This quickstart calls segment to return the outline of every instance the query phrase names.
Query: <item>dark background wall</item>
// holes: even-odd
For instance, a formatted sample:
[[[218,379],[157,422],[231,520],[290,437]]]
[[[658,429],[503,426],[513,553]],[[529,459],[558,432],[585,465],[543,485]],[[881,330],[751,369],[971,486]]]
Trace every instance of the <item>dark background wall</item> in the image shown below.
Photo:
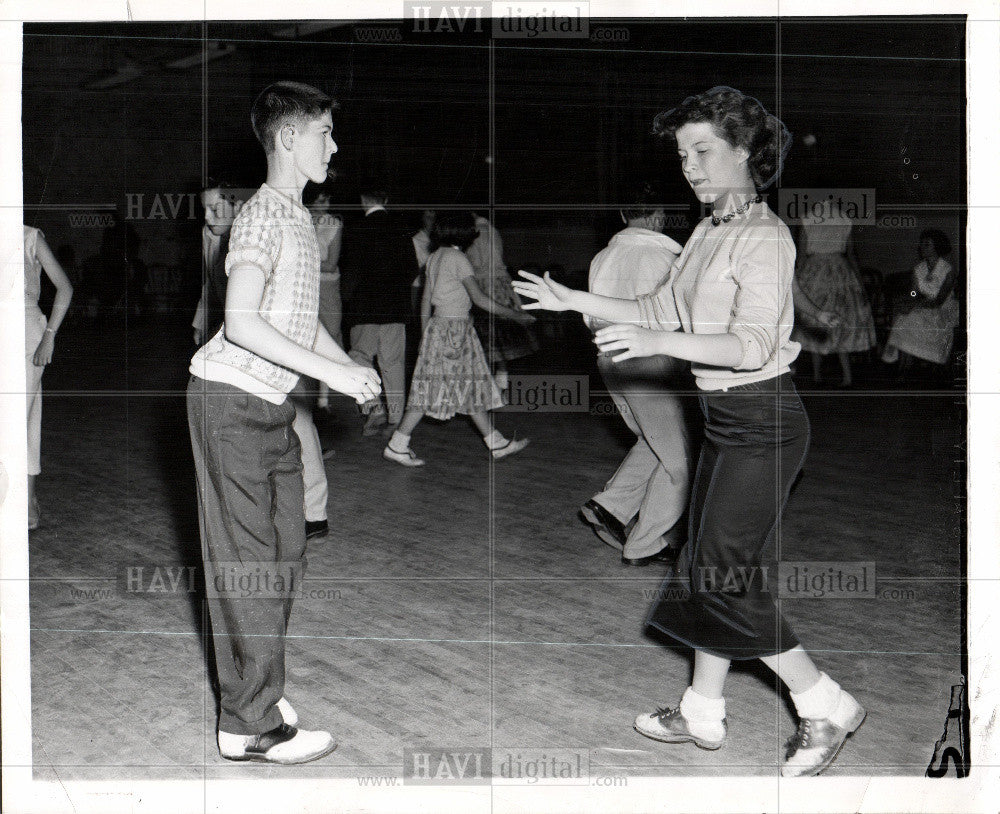
[[[71,245],[80,260],[98,250],[102,230],[67,217],[103,204],[131,216],[155,285],[193,293],[198,275],[198,211],[182,195],[195,193],[208,175],[255,187],[264,175],[264,158],[250,131],[249,110],[256,93],[271,81],[290,77],[317,85],[339,98],[336,193],[343,204],[355,203],[358,181],[369,174],[387,179],[398,207],[492,207],[505,237],[509,264],[555,263],[581,270],[619,224],[616,211],[636,175],[657,176],[680,217],[697,218],[673,152],[649,135],[654,114],[716,84],[729,84],[755,96],[783,119],[796,138],[782,185],[807,187],[823,175],[831,186],[875,188],[881,214],[905,214],[913,221],[904,228],[859,227],[855,236],[860,261],[890,275],[912,267],[918,230],[935,225],[951,234],[962,261],[965,193],[965,134],[964,19],[896,17],[743,21],[615,20],[606,23],[628,31],[628,42],[600,44],[586,40],[490,40],[489,31],[435,34],[413,32],[411,22],[377,23],[399,42],[364,43],[362,24],[339,24],[323,30],[289,35],[287,23],[25,25],[23,138],[25,220],[45,230],[53,246]],[[168,68],[167,63],[196,54],[213,40],[235,47],[226,57],[187,68]],[[97,78],[130,69],[135,78],[104,90],[90,87]],[[688,230],[678,222],[671,233],[682,240]],[[809,133],[818,141],[812,149],[801,141]]]

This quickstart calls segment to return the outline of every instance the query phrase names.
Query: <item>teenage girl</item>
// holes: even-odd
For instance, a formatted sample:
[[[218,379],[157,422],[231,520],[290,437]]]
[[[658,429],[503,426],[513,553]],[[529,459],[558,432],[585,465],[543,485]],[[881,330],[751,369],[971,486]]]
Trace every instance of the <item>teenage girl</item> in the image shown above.
[[[432,229],[432,253],[427,262],[426,279],[421,306],[423,335],[412,379],[406,412],[383,452],[385,458],[411,467],[425,464],[409,447],[412,432],[425,415],[441,420],[451,419],[457,412],[469,415],[496,460],[521,451],[528,443],[527,439],[509,440],[493,427],[487,411],[503,406],[503,397],[492,376],[470,315],[472,304],[499,317],[527,325],[535,321],[532,316],[493,301],[476,282],[472,266],[464,252],[478,236],[477,228],[472,213],[448,213],[439,215]]]
[[[508,320],[491,321],[489,313],[476,309],[473,313],[474,326],[482,344],[491,368],[495,371],[494,377],[500,390],[505,392],[509,383],[507,362],[530,356],[538,351],[538,343],[531,331],[518,323]],[[503,260],[503,243],[499,232],[486,217],[474,214],[479,235],[465,253],[473,267],[477,283],[496,302],[516,310],[520,310],[520,302],[512,287],[511,280]]]
[[[315,225],[320,252],[321,270],[319,316],[331,336],[339,345],[343,346],[343,339],[341,330],[343,311],[340,288],[340,272],[338,267],[343,235],[343,221],[340,216],[331,212],[331,197],[329,192],[324,189],[316,195],[310,207]],[[324,382],[318,382],[318,394],[317,405],[320,409],[329,410],[329,388]]]
[[[761,553],[780,527],[780,514],[807,452],[809,424],[788,370],[800,347],[791,340],[795,246],[788,230],[758,194],[777,179],[791,138],[784,125],[756,100],[728,87],[715,87],[656,117],[653,128],[676,142],[683,174],[701,203],[711,207],[711,215],[699,223],[660,289],[634,300],[611,299],[567,288],[546,277],[522,273],[514,288],[537,302],[524,308],[571,309],[615,324],[598,331],[594,341],[617,362],[662,354],[691,361],[705,423],[705,437],[691,497],[688,540],[646,622],[695,650],[693,680],[676,706],[637,716],[634,726],[644,736],[668,743],[690,742],[704,749],[719,749],[727,738],[723,689],[732,659],[762,659],[789,688],[799,719],[797,734],[789,741],[781,772],[783,776],[816,775],[830,765],[847,737],[861,725],[866,711],[839,684],[818,669],[776,607],[761,567]]]
[[[69,278],[55,258],[40,231],[32,227],[24,226],[24,270],[27,416],[28,526],[30,530],[38,528],[40,521],[40,511],[35,489],[36,478],[40,471],[40,456],[42,393],[41,382],[44,368],[53,358],[56,334],[68,310],[72,298],[73,288]],[[42,269],[56,288],[56,295],[48,321],[39,306]]]

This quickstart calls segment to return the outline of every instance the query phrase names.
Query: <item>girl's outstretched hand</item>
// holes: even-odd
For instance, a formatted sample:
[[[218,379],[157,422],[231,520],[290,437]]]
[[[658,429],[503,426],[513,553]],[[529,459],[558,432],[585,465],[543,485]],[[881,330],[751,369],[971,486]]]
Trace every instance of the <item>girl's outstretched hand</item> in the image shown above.
[[[594,340],[602,352],[622,351],[622,353],[612,357],[612,361],[619,362],[629,359],[660,355],[664,352],[660,347],[664,332],[651,330],[634,325],[626,324],[616,324],[601,329],[596,332]]]
[[[547,271],[542,277],[520,269],[517,274],[524,279],[516,279],[512,281],[513,288],[520,295],[536,301],[521,305],[524,310],[532,310],[541,309],[553,311],[564,311],[570,308],[569,300],[574,290],[553,280]]]

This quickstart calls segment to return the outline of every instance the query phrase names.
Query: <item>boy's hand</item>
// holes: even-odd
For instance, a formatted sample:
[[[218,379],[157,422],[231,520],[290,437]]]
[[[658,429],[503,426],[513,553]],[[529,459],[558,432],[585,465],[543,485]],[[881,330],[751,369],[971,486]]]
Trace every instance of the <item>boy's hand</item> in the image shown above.
[[[323,380],[330,388],[354,398],[359,405],[376,398],[381,392],[381,381],[375,369],[356,364],[343,364],[331,362],[329,372]]]

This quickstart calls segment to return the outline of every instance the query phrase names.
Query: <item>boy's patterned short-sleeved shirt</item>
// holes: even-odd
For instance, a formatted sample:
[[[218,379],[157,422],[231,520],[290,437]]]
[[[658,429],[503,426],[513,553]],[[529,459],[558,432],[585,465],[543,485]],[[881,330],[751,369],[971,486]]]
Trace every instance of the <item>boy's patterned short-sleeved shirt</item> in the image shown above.
[[[249,264],[258,267],[266,278],[259,312],[261,317],[289,339],[311,350],[317,337],[320,270],[320,251],[312,218],[308,209],[264,183],[256,194],[245,203],[233,223],[225,266],[227,275],[237,266]],[[214,337],[194,354],[189,368],[192,374],[206,380],[227,383],[277,404],[283,403],[300,376],[297,372],[271,362],[226,340],[224,324]]]

